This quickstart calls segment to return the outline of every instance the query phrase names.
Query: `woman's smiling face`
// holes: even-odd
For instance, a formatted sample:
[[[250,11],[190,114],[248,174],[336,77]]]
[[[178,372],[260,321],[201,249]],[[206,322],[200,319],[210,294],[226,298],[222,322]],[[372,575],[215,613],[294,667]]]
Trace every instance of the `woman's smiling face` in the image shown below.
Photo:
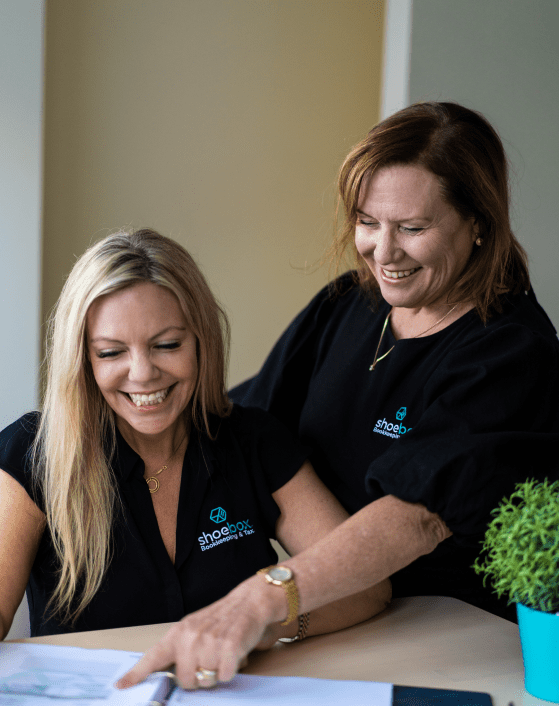
[[[464,220],[442,197],[439,182],[434,174],[417,165],[394,165],[379,169],[364,184],[360,193],[355,238],[356,247],[378,282],[383,297],[391,306],[417,309],[426,308],[435,310],[447,301],[447,296],[468,262],[476,237],[473,219]]]
[[[138,284],[101,297],[94,301],[87,314],[87,345],[94,376],[102,394],[117,416],[117,425],[124,434],[154,435],[177,432],[177,425],[183,425],[182,414],[192,398],[198,374],[196,337],[189,327],[177,297],[167,288],[147,282]]]

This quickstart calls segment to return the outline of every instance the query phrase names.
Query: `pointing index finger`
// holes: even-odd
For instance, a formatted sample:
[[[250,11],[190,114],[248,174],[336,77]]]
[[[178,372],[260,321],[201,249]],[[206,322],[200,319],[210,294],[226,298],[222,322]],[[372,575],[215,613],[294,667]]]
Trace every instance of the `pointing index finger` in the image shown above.
[[[131,669],[116,682],[114,686],[119,689],[126,689],[139,683],[145,679],[151,672],[166,670],[172,665],[173,661],[172,652],[169,646],[159,643],[148,650],[132,669]]]

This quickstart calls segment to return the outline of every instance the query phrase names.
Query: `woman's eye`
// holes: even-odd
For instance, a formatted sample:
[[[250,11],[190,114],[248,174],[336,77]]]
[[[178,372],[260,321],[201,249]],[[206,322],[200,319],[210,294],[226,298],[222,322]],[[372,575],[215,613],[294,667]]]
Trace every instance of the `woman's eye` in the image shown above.
[[[164,343],[158,344],[157,343],[156,348],[166,350],[173,350],[181,346],[180,342],[175,341],[175,342]]]
[[[358,217],[357,223],[364,226],[371,227],[375,225],[376,225],[376,223],[370,220],[368,220],[362,217]]]
[[[413,228],[402,226],[400,226],[400,230],[405,233],[413,235],[418,233],[425,229],[421,228]]]
[[[117,350],[107,350],[105,351],[100,351],[96,353],[97,357],[101,359],[117,357],[116,356],[121,352]]]

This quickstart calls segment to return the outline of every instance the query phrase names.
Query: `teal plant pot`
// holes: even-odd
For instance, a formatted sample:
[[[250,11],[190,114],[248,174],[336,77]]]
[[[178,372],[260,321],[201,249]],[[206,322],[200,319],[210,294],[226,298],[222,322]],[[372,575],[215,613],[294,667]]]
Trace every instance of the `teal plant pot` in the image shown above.
[[[550,701],[559,703],[559,616],[552,613],[544,613],[517,603],[517,612],[525,674],[525,689],[534,696]]]

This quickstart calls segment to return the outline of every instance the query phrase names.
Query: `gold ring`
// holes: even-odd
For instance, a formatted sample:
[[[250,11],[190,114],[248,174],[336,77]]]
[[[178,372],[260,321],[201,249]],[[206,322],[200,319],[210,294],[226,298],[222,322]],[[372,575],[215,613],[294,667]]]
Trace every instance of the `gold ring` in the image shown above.
[[[195,673],[195,677],[197,681],[198,686],[204,688],[211,688],[217,685],[217,671],[213,670],[209,670],[199,667]]]

